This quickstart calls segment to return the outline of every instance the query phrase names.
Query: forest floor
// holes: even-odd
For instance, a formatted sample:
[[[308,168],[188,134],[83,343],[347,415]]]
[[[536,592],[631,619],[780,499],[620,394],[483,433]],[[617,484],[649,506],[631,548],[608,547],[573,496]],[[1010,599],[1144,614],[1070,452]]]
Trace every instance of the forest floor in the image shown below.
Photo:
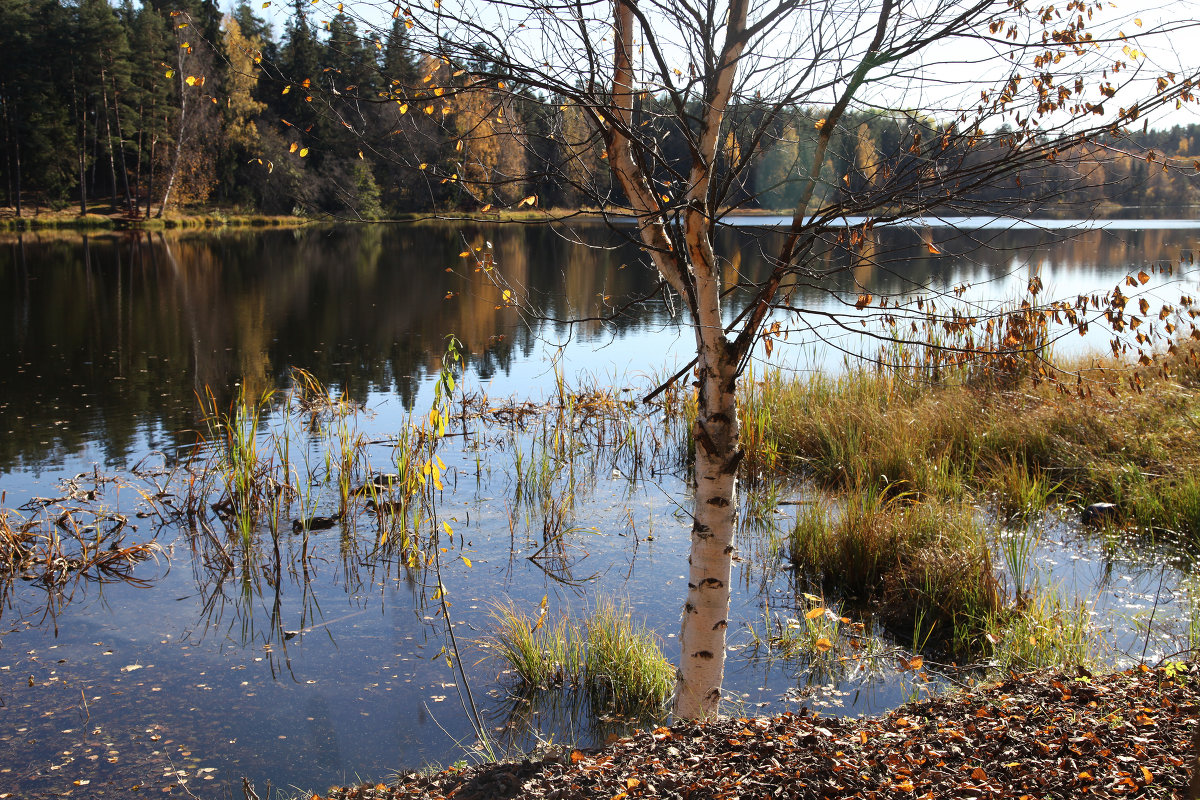
[[[396,800],[400,798],[479,800],[486,798],[600,798],[616,800],[639,798],[1030,798],[1048,799],[1088,797],[1183,798],[1188,795],[1200,715],[1200,666],[1178,663],[1154,669],[1142,667],[1107,675],[1092,675],[1085,670],[1035,672],[909,704],[882,716],[854,720],[822,717],[804,712],[771,718],[731,718],[702,724],[682,723],[615,740],[602,749],[561,751],[537,760],[480,764],[438,772],[399,774],[392,783],[332,788],[328,800]]]

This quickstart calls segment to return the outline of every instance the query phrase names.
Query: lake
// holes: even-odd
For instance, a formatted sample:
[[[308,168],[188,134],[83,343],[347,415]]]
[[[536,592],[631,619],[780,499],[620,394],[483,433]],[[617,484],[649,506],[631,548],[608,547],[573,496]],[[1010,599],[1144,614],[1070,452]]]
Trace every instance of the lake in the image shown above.
[[[0,609],[0,797],[125,796],[132,790],[223,796],[247,777],[259,785],[319,791],[333,784],[474,757],[462,674],[494,736],[517,749],[548,742],[592,744],[625,729],[623,722],[591,714],[570,692],[533,703],[510,697],[501,666],[475,645],[488,629],[490,604],[504,599],[533,614],[544,599],[551,616],[623,600],[675,659],[690,525],[686,469],[665,431],[645,462],[614,446],[574,454],[572,498],[556,535],[517,477],[545,447],[546,428],[518,405],[555,397],[560,385],[645,393],[691,359],[692,334],[635,249],[598,221],[556,226],[475,222],[99,235],[32,234],[0,240],[0,487],[11,524],[37,514],[38,498],[99,496],[133,542],[154,538],[163,550],[135,567],[133,581],[81,582],[52,606],[36,582],[14,581]],[[379,554],[366,530],[344,520],[330,529],[278,536],[281,570],[251,560],[224,569],[201,534],[148,511],[212,420],[203,410],[289,388],[298,367],[363,410],[292,428],[277,408],[266,412],[263,433],[289,431],[295,463],[315,474],[335,474],[324,458],[332,442],[354,440],[377,471],[394,470],[396,435],[429,409],[449,333],[462,341],[466,370],[457,391],[494,414],[449,438],[438,452],[446,467],[436,513],[454,531],[439,568],[464,672],[447,666],[448,637],[430,568]],[[961,290],[965,304],[1018,299],[1035,274],[1053,297],[1108,291],[1131,273],[1147,270],[1146,297],[1165,299],[1196,288],[1192,257],[1200,232],[1194,221],[965,225],[958,233],[931,220],[928,226],[877,230],[867,253],[830,247],[792,289],[792,303],[811,312],[799,319],[779,315],[792,334],[764,363],[799,373],[836,369],[880,347],[879,333],[857,325],[856,296]],[[726,690],[744,713],[775,713],[805,705],[829,714],[874,714],[959,678],[931,664],[926,679],[893,668],[773,662],[754,658],[747,626],[762,622],[765,607],[786,609],[800,590],[771,548],[745,546],[734,596]],[[1143,638],[1148,609],[1169,623],[1181,607],[1183,574],[1163,548],[1106,549],[1067,518],[1047,517],[1039,558],[1059,581],[1092,599],[1099,624],[1110,627],[1117,658],[1171,652],[1169,628]],[[730,285],[762,275],[772,219],[755,217],[723,230],[717,243]],[[337,487],[329,480],[299,502],[311,514],[337,509]],[[1065,355],[1107,348],[1107,339],[1070,334],[1053,345]],[[774,518],[785,525],[812,489],[790,486]],[[566,488],[557,472],[546,485],[551,495]]]

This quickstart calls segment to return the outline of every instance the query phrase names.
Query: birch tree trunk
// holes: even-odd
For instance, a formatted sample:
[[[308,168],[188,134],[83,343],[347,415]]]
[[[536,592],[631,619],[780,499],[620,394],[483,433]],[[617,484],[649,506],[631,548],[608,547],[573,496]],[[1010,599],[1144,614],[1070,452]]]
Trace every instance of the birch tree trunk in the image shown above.
[[[741,455],[735,388],[737,367],[719,324],[713,329],[697,325],[699,382],[697,416],[694,425],[696,487],[689,557],[688,589],[681,626],[681,662],[677,680],[675,714],[684,718],[702,718],[717,714],[723,681],[727,622],[731,593],[732,560],[735,550],[736,484],[737,470]]]

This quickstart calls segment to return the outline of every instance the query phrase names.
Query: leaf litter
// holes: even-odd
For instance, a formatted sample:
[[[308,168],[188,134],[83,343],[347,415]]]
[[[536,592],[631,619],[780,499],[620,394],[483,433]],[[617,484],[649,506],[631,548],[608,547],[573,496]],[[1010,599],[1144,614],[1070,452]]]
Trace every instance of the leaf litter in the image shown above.
[[[1188,759],[1200,712],[1200,665],[1139,668],[1097,677],[1078,667],[1072,672],[1040,671],[909,704],[885,715],[857,720],[820,717],[805,710],[771,718],[734,718],[705,723],[683,723],[625,737],[596,750],[559,750],[539,760],[478,765],[430,774],[404,773],[393,783],[331,788],[325,800],[392,800],[403,798],[474,800],[484,798],[603,798],[607,800],[642,798],[1023,798],[1045,800],[1085,797],[1171,798],[1183,796],[1189,778]]]

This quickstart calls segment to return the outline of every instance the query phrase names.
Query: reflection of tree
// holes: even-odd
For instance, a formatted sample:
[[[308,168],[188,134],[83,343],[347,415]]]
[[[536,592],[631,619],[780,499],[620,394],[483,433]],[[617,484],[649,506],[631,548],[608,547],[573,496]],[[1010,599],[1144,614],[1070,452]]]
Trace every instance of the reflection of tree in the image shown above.
[[[484,378],[510,368],[514,355],[531,350],[542,335],[561,341],[570,335],[623,334],[636,324],[665,321],[663,309],[636,307],[610,322],[537,323],[531,328],[501,302],[500,290],[460,252],[491,242],[500,272],[532,310],[531,319],[597,318],[654,289],[644,270],[634,269],[637,253],[608,247],[612,239],[603,227],[581,224],[571,228],[424,224],[403,229],[371,227],[233,233],[64,237],[29,235],[0,243],[0,311],[5,319],[0,342],[0,467],[57,461],[97,440],[113,464],[142,448],[165,448],[197,426],[195,392],[210,386],[220,404],[227,405],[240,381],[252,395],[285,384],[290,366],[301,366],[361,403],[371,391],[395,392],[407,408],[444,349],[444,335],[454,331],[467,346],[469,364]],[[1197,244],[1192,232],[1168,230],[1085,231],[1061,242],[1037,230],[983,231],[939,245],[944,254],[932,254],[915,229],[876,230],[868,243],[853,250],[833,241],[819,261],[822,279],[793,290],[808,304],[856,293],[861,285],[879,294],[906,291],[913,285],[975,283],[1001,279],[1024,261],[1046,261],[1070,270],[1102,270],[1111,264],[1175,262]],[[760,242],[745,231],[725,229],[716,246],[743,280],[758,280],[764,273]],[[570,240],[578,235],[594,247],[577,247]]]

